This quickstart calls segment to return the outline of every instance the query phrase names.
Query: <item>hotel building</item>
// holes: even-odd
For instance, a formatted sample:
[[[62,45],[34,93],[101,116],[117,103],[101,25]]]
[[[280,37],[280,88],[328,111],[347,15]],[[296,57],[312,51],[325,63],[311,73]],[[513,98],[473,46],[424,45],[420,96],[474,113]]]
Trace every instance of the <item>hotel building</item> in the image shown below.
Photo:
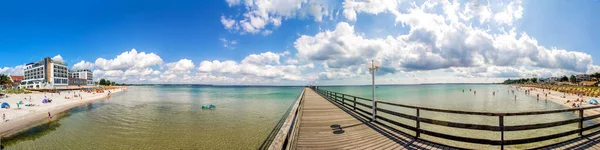
[[[27,88],[51,88],[57,86],[68,86],[68,66],[64,62],[52,60],[51,58],[47,57],[41,61],[33,63],[26,64],[24,71],[24,78],[21,82],[21,85]]]
[[[79,85],[77,86],[86,85],[93,85],[93,74],[90,70],[86,69],[82,69],[84,70],[80,70],[70,71],[69,74],[69,85]]]

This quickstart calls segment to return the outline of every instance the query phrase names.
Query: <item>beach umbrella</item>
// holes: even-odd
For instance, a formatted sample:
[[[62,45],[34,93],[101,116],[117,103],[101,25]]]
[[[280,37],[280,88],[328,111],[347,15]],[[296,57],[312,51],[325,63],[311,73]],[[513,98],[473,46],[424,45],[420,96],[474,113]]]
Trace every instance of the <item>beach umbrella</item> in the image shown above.
[[[594,104],[598,104],[598,101],[595,99],[590,99],[589,101],[588,99],[588,103],[592,104],[596,103]]]
[[[43,99],[42,102],[43,103],[47,103],[49,101],[47,99]]]
[[[4,102],[2,103],[0,108],[6,108],[11,106],[6,102]]]

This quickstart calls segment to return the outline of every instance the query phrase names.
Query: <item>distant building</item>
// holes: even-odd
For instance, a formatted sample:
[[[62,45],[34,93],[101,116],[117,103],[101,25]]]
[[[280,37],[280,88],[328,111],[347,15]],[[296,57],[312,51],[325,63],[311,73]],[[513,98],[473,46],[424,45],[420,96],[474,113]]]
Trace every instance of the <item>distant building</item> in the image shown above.
[[[9,77],[12,82],[13,89],[14,88],[19,88],[19,86],[24,78],[24,76],[9,76]]]
[[[559,82],[560,82],[560,78],[558,77],[551,77],[549,78],[542,78],[538,79],[539,81],[537,82],[544,84],[555,84]]]
[[[42,60],[43,61],[29,63],[25,65],[24,74],[24,78],[21,82],[21,85],[27,88],[51,88],[55,86],[64,86],[68,85],[68,66],[64,62],[52,60],[51,58],[47,57]]]
[[[85,85],[93,85],[93,72],[87,69],[82,69],[84,70],[80,70],[70,71],[69,74],[69,85],[80,85],[78,86]]]
[[[576,78],[576,82],[586,81],[590,81],[592,80],[591,75],[585,74],[580,74],[575,76]]]

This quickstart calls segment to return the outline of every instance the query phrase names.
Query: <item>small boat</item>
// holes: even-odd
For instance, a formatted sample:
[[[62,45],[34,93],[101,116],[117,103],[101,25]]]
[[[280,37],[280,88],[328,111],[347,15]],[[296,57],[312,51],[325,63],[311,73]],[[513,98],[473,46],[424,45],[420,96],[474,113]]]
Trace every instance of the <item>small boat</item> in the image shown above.
[[[212,109],[216,108],[216,106],[212,104],[210,105],[203,105],[202,108],[205,109]]]

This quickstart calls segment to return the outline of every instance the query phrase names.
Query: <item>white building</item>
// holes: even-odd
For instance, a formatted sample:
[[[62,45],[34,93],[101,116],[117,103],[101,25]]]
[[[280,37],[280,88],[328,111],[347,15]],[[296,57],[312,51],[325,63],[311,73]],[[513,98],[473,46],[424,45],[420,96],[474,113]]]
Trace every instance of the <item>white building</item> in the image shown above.
[[[93,72],[87,69],[82,69],[84,70],[80,70],[70,71],[69,74],[69,85],[93,85]]]
[[[31,63],[26,64],[24,71],[24,78],[21,82],[21,85],[27,88],[51,88],[55,86],[64,86],[68,85],[68,66],[63,62],[53,60],[49,57],[45,57],[42,61]]]
[[[579,74],[577,75],[576,76],[576,82],[587,81],[592,81],[591,75],[585,74]]]

